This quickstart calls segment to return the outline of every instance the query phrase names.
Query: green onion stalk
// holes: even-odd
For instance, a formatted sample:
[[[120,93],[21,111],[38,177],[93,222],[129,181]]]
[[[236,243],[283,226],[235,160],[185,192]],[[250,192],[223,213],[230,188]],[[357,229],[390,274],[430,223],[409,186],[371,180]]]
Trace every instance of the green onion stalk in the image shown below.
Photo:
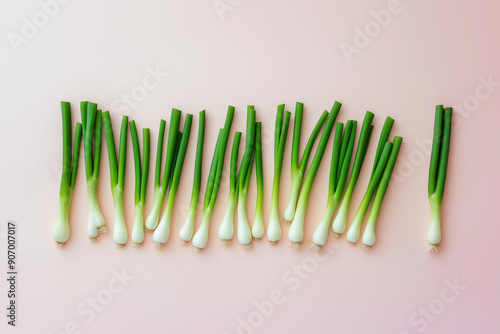
[[[347,187],[341,201],[339,210],[332,224],[332,227],[335,237],[339,238],[341,234],[345,231],[346,225],[347,215],[351,198],[359,176],[367,150],[373,128],[372,122],[374,117],[373,113],[367,111],[364,118],[354,160],[353,166]]]
[[[232,149],[231,155],[230,170],[229,193],[228,198],[228,202],[224,216],[218,231],[219,237],[224,245],[231,245],[231,240],[234,234],[234,213],[236,206],[238,197],[237,168],[237,164],[239,149],[242,133],[240,132],[235,132]]]
[[[270,244],[275,244],[281,239],[281,226],[279,216],[279,193],[281,174],[284,154],[288,130],[291,113],[287,111],[283,111],[286,105],[282,104],[278,106],[275,126],[274,149],[274,171],[270,215],[267,233],[267,237]]]
[[[393,144],[387,141],[394,122],[393,118],[387,117],[386,121],[383,128],[380,136],[376,153],[373,165],[372,173],[364,196],[353,221],[346,235],[347,241],[351,244],[356,243],[359,239],[361,227],[366,212],[383,174],[392,149]]]
[[[87,187],[87,197],[89,205],[89,209],[88,226],[87,231],[91,242],[97,241],[99,233],[106,233],[105,221],[100,209],[97,193],[98,182],[102,141],[102,111],[97,109],[97,104],[86,101],[80,103],[82,123],[84,152]]]
[[[310,249],[316,252],[320,251],[322,246],[326,243],[330,226],[331,220],[336,209],[344,192],[351,161],[356,133],[357,122],[352,120],[348,120],[344,131],[342,135],[343,124],[338,122],[336,126],[330,168],[328,198],[326,208],[322,218],[315,231],[310,245]]]
[[[142,165],[141,162],[141,155],[139,143],[139,137],[137,131],[136,126],[134,121],[130,121],[129,124],[133,147],[135,172],[135,195],[134,199],[135,207],[135,217],[131,237],[135,247],[140,246],[144,240],[144,207],[146,199],[146,194],[149,170],[150,154],[150,131],[147,127],[142,129],[143,145],[143,150]]]
[[[74,145],[72,151],[72,131],[71,110],[69,102],[61,101],[63,150],[62,174],[59,195],[59,206],[57,218],[52,230],[52,235],[58,247],[62,247],[66,243],[70,236],[69,213],[72,194],[75,186],[78,167],[79,155],[83,132],[81,123],[76,123]]]
[[[256,174],[257,186],[257,193],[255,213],[254,217],[254,221],[252,225],[252,235],[253,239],[257,240],[261,240],[264,234],[263,211],[264,189],[263,167],[262,156],[262,123],[257,121],[256,126],[255,151]]]
[[[290,245],[294,250],[298,250],[302,248],[301,243],[303,239],[304,227],[304,222],[309,196],[313,183],[321,162],[337,116],[342,105],[336,100],[326,121],[321,137],[310,167],[307,173],[299,195],[296,211],[290,226],[288,237],[291,244]]]
[[[291,158],[291,185],[289,199],[287,206],[284,213],[284,218],[285,222],[290,222],[293,220],[295,212],[300,189],[310,155],[316,139],[320,131],[328,116],[328,111],[326,110],[322,113],[311,134],[307,143],[299,165],[299,151],[301,131],[303,108],[303,104],[297,101],[295,112],[294,127]]]
[[[155,242],[155,246],[159,248],[168,240],[170,233],[170,229],[173,211],[184,162],[189,140],[193,115],[191,114],[187,114],[184,126],[184,129],[178,141],[178,147],[176,151],[175,163],[169,188],[169,192],[166,207],[159,224],[153,234],[153,241]]]
[[[441,205],[444,192],[449,154],[452,117],[452,108],[445,108],[441,105],[436,106],[435,117],[433,140],[430,163],[428,185],[428,194],[431,210],[431,215],[430,224],[428,230],[427,239],[429,244],[428,251],[435,253],[439,251],[438,245],[441,240]]]
[[[256,126],[255,117],[256,112],[253,106],[248,106],[247,111],[247,123],[246,130],[245,149],[238,175],[238,205],[237,209],[238,219],[238,228],[237,232],[238,240],[244,249],[250,249],[252,246],[252,236],[247,217],[246,206],[248,191],[248,187],[251,176],[251,171],[253,164],[255,141],[255,130]]]
[[[186,220],[185,221],[179,233],[180,241],[181,245],[186,245],[188,241],[190,241],[193,235],[194,225],[200,190],[202,171],[202,165],[203,151],[205,127],[205,109],[199,112],[199,120],[197,144],[194,171],[193,184],[191,198]]]
[[[161,172],[163,149],[163,142],[166,122],[161,119],[157,147],[155,167],[154,195],[153,206],[145,222],[146,232],[152,232],[158,226],[161,210],[163,205],[164,197],[167,191],[167,187],[174,168],[175,156],[181,115],[181,111],[173,108],[171,113],[167,146],[167,150],[163,175],[163,179],[161,179]]]
[[[375,195],[362,238],[363,248],[365,250],[370,250],[374,244],[376,239],[375,232],[376,223],[385,194],[391,177],[402,142],[402,138],[395,135],[393,142],[391,153],[389,157]]]
[[[123,196],[125,175],[127,143],[128,123],[128,116],[124,115],[122,118],[119,147],[119,155],[117,156],[112,124],[109,111],[103,112],[103,120],[107,144],[110,169],[111,188],[114,202],[114,219],[113,238],[118,248],[122,248],[126,243],[128,239],[128,234],[125,222]]]
[[[243,184],[238,186],[238,240],[242,246],[244,250],[249,250],[253,247],[252,240],[252,234],[249,225],[247,217],[246,206],[249,185],[251,177],[252,170],[255,154],[253,151],[250,159],[250,163],[249,167],[246,172],[244,179]]]
[[[219,133],[216,146],[209,173],[205,194],[202,219],[201,224],[192,239],[193,249],[195,253],[198,253],[207,245],[211,215],[215,205],[221,181],[226,148],[231,127],[234,115],[234,107],[229,105],[227,113],[224,127]]]

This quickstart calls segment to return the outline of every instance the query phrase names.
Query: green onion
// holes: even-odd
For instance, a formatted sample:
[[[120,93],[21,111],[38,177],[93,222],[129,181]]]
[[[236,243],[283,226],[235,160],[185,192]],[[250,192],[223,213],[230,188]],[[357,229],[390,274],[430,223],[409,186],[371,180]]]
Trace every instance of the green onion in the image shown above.
[[[256,168],[257,190],[256,206],[254,220],[252,227],[252,234],[253,238],[257,240],[261,240],[264,234],[263,213],[263,206],[264,184],[263,174],[262,151],[262,122],[256,122],[255,156]]]
[[[184,245],[191,240],[193,233],[197,207],[199,197],[201,181],[203,150],[205,127],[205,110],[201,110],[199,114],[199,122],[197,144],[195,162],[193,184],[192,193],[190,203],[186,220],[181,229],[179,235],[181,244]]]
[[[159,248],[169,239],[171,222],[176,197],[181,175],[189,140],[193,115],[191,114],[187,114],[184,126],[184,129],[177,141],[179,143],[176,152],[175,163],[172,175],[172,180],[170,181],[169,192],[166,207],[159,224],[153,234],[153,241],[155,242],[155,246]]]
[[[88,236],[92,242],[97,240],[98,234],[106,232],[105,221],[100,209],[97,194],[97,190],[99,173],[102,137],[102,111],[97,109],[97,104],[85,101],[80,103],[82,122],[85,164],[87,187],[87,197],[89,205],[88,230]]]
[[[325,211],[321,220],[313,235],[312,242],[310,245],[311,250],[318,252],[327,241],[331,220],[336,209],[344,192],[346,182],[352,157],[356,132],[357,122],[351,120],[347,122],[343,135],[342,136],[343,123],[337,123],[332,151],[331,166],[330,165],[329,186],[328,198]]]
[[[445,108],[444,110],[442,105],[436,106],[434,130],[429,172],[428,193],[431,210],[431,218],[427,236],[427,239],[429,243],[428,250],[435,253],[439,250],[438,245],[441,240],[441,205],[444,192],[446,177],[449,152],[451,130],[452,114],[452,108]],[[444,116],[444,125],[443,123]]]
[[[135,217],[132,231],[131,238],[134,243],[134,247],[140,246],[144,240],[144,208],[146,197],[147,184],[149,171],[150,149],[150,131],[147,127],[142,130],[143,140],[143,153],[142,168],[141,165],[141,154],[139,144],[139,140],[136,126],[134,121],[130,121],[129,124],[133,147],[135,171]]]
[[[246,211],[246,206],[248,187],[251,174],[253,163],[255,140],[255,130],[256,126],[255,117],[255,110],[252,105],[247,107],[247,124],[246,129],[245,150],[238,174],[237,184],[238,182],[238,228],[237,232],[238,240],[246,250],[251,248],[252,236],[250,228],[248,223]]]
[[[334,124],[341,107],[341,103],[335,101],[324,127],[321,137],[310,167],[305,178],[304,183],[301,188],[296,210],[293,220],[290,227],[288,236],[291,243],[291,247],[298,251],[301,247],[301,242],[303,238],[305,216],[308,200],[313,183],[322,159]]]
[[[238,185],[238,240],[242,246],[246,250],[250,250],[252,247],[252,234],[249,225],[247,217],[246,207],[248,191],[252,170],[254,157],[255,155],[253,151],[249,161],[250,162],[249,166],[243,179],[243,186]]]
[[[392,149],[381,179],[377,189],[369,215],[362,239],[363,249],[368,250],[375,242],[375,231],[376,223],[381,206],[395,165],[402,141],[402,137],[395,136],[393,142]],[[379,160],[382,161],[383,151]]]
[[[286,111],[283,118],[284,109],[285,105],[283,104],[278,106],[275,128],[274,149],[274,172],[272,193],[270,215],[269,223],[267,233],[267,238],[271,244],[276,244],[281,237],[281,226],[279,216],[279,191],[282,166],[286,142],[290,118],[291,118],[291,112]]]
[[[347,187],[341,202],[339,210],[332,224],[332,227],[335,237],[339,237],[345,231],[347,214],[352,194],[356,185],[367,150],[373,127],[371,124],[374,117],[373,113],[367,111],[364,118],[359,139],[352,170]]]
[[[367,209],[369,205],[384,171],[386,165],[392,148],[392,143],[387,141],[394,122],[393,118],[387,117],[379,139],[379,141],[374,161],[372,172],[367,189],[353,221],[346,235],[347,240],[351,245],[357,242],[359,238],[361,226]]]
[[[303,108],[303,104],[297,101],[295,114],[293,140],[291,158],[291,184],[289,201],[284,213],[284,218],[285,222],[291,222],[294,216],[298,197],[303,178],[310,154],[312,150],[315,141],[328,115],[328,113],[325,109],[315,126],[310,136],[300,162],[298,157],[299,153]]]
[[[128,237],[124,216],[123,197],[125,175],[127,142],[128,122],[128,116],[123,115],[121,125],[119,149],[119,155],[117,156],[111,120],[109,111],[103,112],[103,118],[109,159],[111,186],[114,204],[114,223],[113,238],[118,248],[123,247],[127,241]]]
[[[168,137],[167,150],[163,175],[163,178],[160,182],[161,176],[161,172],[162,156],[165,121],[161,120],[157,148],[155,174],[154,199],[153,205],[145,224],[147,233],[153,231],[158,225],[160,214],[163,204],[164,197],[166,193],[169,180],[173,169],[178,132],[181,115],[181,111],[173,108],[171,112],[169,133]]]
[[[219,237],[225,245],[231,245],[231,240],[234,234],[234,211],[237,203],[238,195],[238,187],[236,175],[237,173],[237,162],[238,158],[239,146],[242,134],[241,132],[235,132],[235,136],[233,140],[232,153],[231,152],[230,174],[229,189],[228,204],[224,216],[218,231]]]
[[[63,138],[63,152],[62,173],[59,196],[59,208],[57,218],[52,230],[52,235],[58,247],[62,247],[69,238],[70,234],[69,217],[69,212],[72,194],[75,186],[78,167],[79,155],[82,137],[82,124],[77,122],[75,132],[74,146],[72,151],[72,132],[71,111],[69,102],[62,101],[61,103]]]
[[[366,211],[381,178],[387,163],[390,154],[392,149],[392,142],[386,142],[379,162],[376,169],[374,174],[370,179],[367,189],[360,205],[357,212],[353,222],[347,232],[346,237],[347,241],[351,244],[353,244],[357,242],[359,238],[361,227]]]
[[[193,250],[197,253],[207,245],[211,214],[215,205],[222,176],[226,148],[234,114],[234,107],[229,105],[224,127],[219,134],[209,174],[205,195],[203,213],[201,224],[193,237],[192,242],[194,247]]]

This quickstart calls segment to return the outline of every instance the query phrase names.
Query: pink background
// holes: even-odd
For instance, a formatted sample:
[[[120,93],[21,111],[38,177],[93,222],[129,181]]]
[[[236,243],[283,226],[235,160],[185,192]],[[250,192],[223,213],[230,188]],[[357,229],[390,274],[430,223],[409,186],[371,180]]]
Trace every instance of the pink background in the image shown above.
[[[481,78],[499,82],[500,3],[493,1],[400,1],[401,11],[348,62],[338,46],[343,42],[353,44],[356,29],[375,21],[369,12],[387,9],[389,1],[328,2],[324,1],[235,1],[220,20],[212,1],[73,1],[60,6],[57,13],[16,53],[9,42],[9,33],[20,34],[24,16],[29,20],[42,9],[37,2],[9,1],[0,3],[1,89],[0,151],[2,156],[0,198],[1,269],[6,271],[6,219],[18,221],[18,327],[12,331],[2,312],[1,332],[47,333],[295,333],[336,331],[340,333],[498,333],[500,305],[498,251],[499,220],[497,211],[500,187],[498,133],[500,94],[498,85],[482,100],[474,99]],[[59,100],[71,101],[74,120],[79,120],[78,102],[85,99],[97,102],[104,109],[110,109],[116,129],[122,116],[113,102],[140,84],[149,67],[171,73],[140,104],[126,113],[141,127],[151,127],[154,148],[160,118],[168,118],[172,106],[196,115],[203,107],[208,111],[202,184],[204,189],[211,153],[228,104],[237,107],[232,130],[244,131],[246,104],[254,104],[264,129],[265,218],[267,226],[273,169],[271,134],[276,106],[283,102],[291,112],[297,100],[305,103],[301,149],[320,112],[337,100],[344,104],[337,120],[355,119],[361,121],[366,110],[376,113],[374,135],[352,201],[348,222],[352,221],[367,184],[378,137],[386,115],[396,119],[392,134],[404,137],[402,150],[378,220],[377,242],[370,254],[330,235],[331,256],[324,252],[320,262],[307,248],[295,253],[287,245],[288,226],[283,226],[283,240],[275,247],[262,240],[248,253],[235,242],[228,249],[219,242],[217,230],[227,203],[227,176],[222,186],[212,220],[209,244],[200,256],[176,244],[191,190],[197,121],[196,116],[174,213],[171,238],[161,251],[154,248],[149,234],[142,249],[133,249],[130,240],[125,249],[116,250],[110,232],[92,246],[86,237],[87,209],[83,158],[71,209],[72,236],[64,250],[55,248],[50,232],[57,213],[61,135]],[[456,112],[443,210],[442,252],[435,256],[426,252],[426,232],[429,219],[427,192],[428,153],[423,145],[431,139],[435,104],[457,106],[470,103],[468,115]],[[309,200],[304,241],[308,243],[326,205],[331,139]],[[99,196],[108,227],[112,230],[113,212],[107,153],[103,148]],[[129,233],[133,222],[133,153],[128,146],[125,209]],[[284,211],[290,184],[291,129],[283,168],[280,209]],[[76,310],[90,298],[113,296],[93,319]],[[120,292],[111,294],[107,284],[114,281],[113,270],[134,276]],[[272,298],[279,301],[266,316],[259,315],[255,303]],[[252,180],[248,202],[249,221],[253,221],[256,179]],[[0,282],[1,310],[6,308],[6,280]],[[153,171],[151,167],[146,214],[152,203]],[[464,289],[454,293],[446,287],[455,281]],[[254,327],[239,328],[242,320]],[[302,274],[292,271],[300,265]]]

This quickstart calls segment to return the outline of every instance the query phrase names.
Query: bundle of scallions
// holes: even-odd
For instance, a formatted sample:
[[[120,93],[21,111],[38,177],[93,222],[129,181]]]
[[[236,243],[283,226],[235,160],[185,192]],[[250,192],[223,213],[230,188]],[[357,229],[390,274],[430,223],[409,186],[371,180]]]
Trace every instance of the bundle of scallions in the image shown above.
[[[61,101],[63,132],[63,158],[58,217],[52,231],[54,239],[61,247],[70,236],[69,211],[72,194],[75,187],[81,143],[83,139],[89,213],[87,227],[88,237],[94,242],[106,229],[97,196],[103,125],[107,144],[114,209],[113,239],[118,247],[122,247],[129,241],[124,212],[124,195],[128,129],[130,128],[134,157],[135,177],[134,203],[135,215],[131,238],[135,246],[141,245],[145,239],[144,230],[154,232],[152,236],[156,247],[161,247],[169,238],[175,203],[188,146],[193,118],[193,114],[186,114],[182,132],[179,126],[182,115],[180,110],[172,109],[169,124],[166,157],[163,159],[163,144],[167,122],[160,120],[155,164],[154,197],[151,210],[145,221],[144,217],[150,158],[150,129],[142,128],[142,158],[136,122],[123,115],[119,136],[119,146],[116,148],[110,111],[100,111],[95,103],[85,101],[80,104],[82,123],[76,123],[75,138],[73,142],[70,103]],[[326,209],[312,237],[311,249],[318,252],[327,241],[330,225],[337,238],[345,231],[350,202],[364,162],[373,130],[374,113],[367,111],[362,124],[355,154],[354,145],[356,139],[357,121],[349,120],[345,123],[335,122],[342,104],[335,101],[330,112],[326,110],[322,112],[311,133],[300,160],[299,151],[303,111],[303,103],[296,102],[291,157],[291,181],[289,199],[282,218],[291,223],[287,236],[293,249],[301,249],[304,235],[304,224],[309,197],[331,134],[335,127],[331,154]],[[265,232],[263,217],[264,195],[264,178],[262,149],[263,125],[256,121],[255,107],[249,104],[247,111],[244,152],[238,169],[238,156],[243,132],[235,132],[232,144],[229,178],[229,192],[227,208],[217,234],[224,244],[230,244],[234,234],[234,216],[237,209],[237,239],[244,249],[251,249],[253,240],[260,240]],[[229,105],[223,129],[219,130],[208,174],[203,204],[203,212],[198,230],[194,231],[202,178],[202,165],[205,130],[205,110],[200,111],[192,190],[187,216],[179,234],[182,245],[192,241],[195,253],[207,246],[210,222],[223,176],[223,169],[235,108]],[[362,238],[363,248],[368,249],[375,243],[375,226],[403,139],[396,135],[390,143],[389,136],[395,120],[387,117],[380,135],[368,185],[353,221],[346,234],[347,241],[353,245],[359,240],[363,221],[371,202],[367,221]],[[436,107],[434,134],[429,175],[428,193],[431,206],[431,222],[428,235],[429,250],[435,253],[441,239],[440,216],[449,150],[452,110],[441,105]],[[272,245],[282,238],[279,211],[279,191],[283,161],[291,114],[282,103],[277,109],[274,131],[274,171],[267,238]],[[254,222],[251,227],[247,218],[247,199],[254,161],[256,166],[257,193]],[[309,168],[309,159],[319,133],[322,132]],[[160,218],[164,200],[167,195],[166,206]],[[332,218],[338,206],[338,212],[331,225]],[[351,161],[354,154],[354,161],[351,170]]]
[[[61,102],[62,124],[62,150],[63,154],[62,165],[62,175],[60,184],[59,199],[59,210],[55,224],[53,226],[52,235],[58,247],[62,247],[66,243],[70,236],[69,213],[71,200],[76,181],[82,135],[82,124],[77,122],[74,141],[72,149],[72,126],[70,102]]]
[[[441,205],[444,192],[449,154],[452,117],[452,107],[443,108],[443,105],[437,105],[435,111],[435,115],[433,139],[430,162],[428,185],[428,194],[431,210],[431,218],[428,230],[427,239],[429,244],[428,251],[435,253],[439,250],[438,245],[441,240]]]

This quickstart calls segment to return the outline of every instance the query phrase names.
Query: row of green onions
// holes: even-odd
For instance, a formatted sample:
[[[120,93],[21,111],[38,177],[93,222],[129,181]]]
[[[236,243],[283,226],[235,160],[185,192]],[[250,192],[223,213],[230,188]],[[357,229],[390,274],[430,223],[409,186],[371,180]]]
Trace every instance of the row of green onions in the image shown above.
[[[128,129],[132,139],[135,173],[135,216],[131,237],[135,247],[141,245],[146,237],[144,231],[151,232],[155,246],[160,247],[168,241],[176,198],[190,137],[193,115],[187,113],[181,130],[182,111],[172,108],[169,125],[165,159],[162,154],[167,122],[160,120],[155,164],[154,197],[151,210],[144,220],[144,215],[150,159],[150,129],[144,128],[141,133],[127,116],[122,117],[118,147],[116,147],[110,113],[99,110],[96,103],[82,102],[80,106],[82,122],[77,124],[73,146],[70,103],[62,101],[63,139],[63,164],[58,217],[53,228],[53,237],[60,247],[69,239],[69,211],[71,196],[75,186],[80,146],[83,140],[89,209],[88,234],[91,241],[98,240],[99,234],[107,231],[97,196],[103,123],[108,152],[111,187],[114,204],[113,239],[118,247],[122,247],[129,241],[125,222],[123,198]],[[368,111],[364,118],[355,154],[354,150],[357,122],[349,119],[345,124],[336,121],[342,104],[336,101],[330,111],[324,110],[310,135],[299,161],[299,151],[304,104],[297,102],[295,109],[291,161],[291,186],[288,203],[283,215],[283,220],[290,223],[288,237],[291,247],[297,250],[302,248],[306,211],[310,194],[332,132],[334,131],[326,209],[314,232],[310,248],[317,252],[325,244],[331,227],[335,236],[339,237],[346,230],[349,205],[365,158],[372,133],[374,114]],[[265,233],[263,213],[264,187],[262,153],[262,123],[257,121],[255,107],[250,105],[247,109],[246,132],[236,131],[233,139],[230,160],[229,193],[226,210],[218,231],[219,237],[224,244],[229,245],[234,236],[234,215],[237,210],[237,239],[244,249],[251,249],[253,240],[261,240]],[[199,113],[198,133],[191,198],[186,219],[179,233],[181,245],[191,241],[196,253],[207,246],[211,217],[219,191],[235,108],[229,105],[224,126],[219,131],[213,152],[204,196],[201,223],[195,232],[195,223],[201,187],[205,126],[205,110]],[[347,241],[352,244],[357,243],[368,206],[372,203],[362,238],[363,247],[368,250],[375,242],[375,226],[402,141],[401,137],[395,136],[390,143],[389,138],[394,120],[388,116],[379,139],[369,183],[355,217],[346,234]],[[283,103],[277,107],[274,137],[274,170],[270,214],[266,238],[274,245],[282,238],[279,204],[279,194],[283,161],[291,115]],[[433,145],[433,155],[440,158],[439,164],[430,162],[436,180],[432,188],[429,182],[429,195],[433,209],[432,238],[428,241],[435,246],[438,222],[436,204],[441,201],[446,165],[442,173],[442,163],[446,164],[448,149],[444,148],[436,153]],[[247,216],[247,198],[254,162],[256,171],[257,196],[253,223],[251,228]],[[449,141],[449,122],[445,115],[444,142]],[[243,134],[245,138],[244,152],[238,167],[238,157]],[[309,167],[308,162],[320,133],[320,137]],[[142,158],[139,134],[142,133]],[[331,221],[338,206],[337,216]],[[353,154],[354,162],[350,169]]]

